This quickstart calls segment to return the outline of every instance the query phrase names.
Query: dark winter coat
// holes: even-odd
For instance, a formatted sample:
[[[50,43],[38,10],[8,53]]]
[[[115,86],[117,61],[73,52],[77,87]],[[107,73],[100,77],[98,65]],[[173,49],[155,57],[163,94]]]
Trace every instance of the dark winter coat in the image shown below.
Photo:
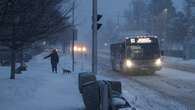
[[[59,57],[57,53],[58,52],[52,52],[51,54],[43,58],[45,58],[45,59],[50,57],[51,61],[52,66],[53,65],[57,65],[59,62]]]

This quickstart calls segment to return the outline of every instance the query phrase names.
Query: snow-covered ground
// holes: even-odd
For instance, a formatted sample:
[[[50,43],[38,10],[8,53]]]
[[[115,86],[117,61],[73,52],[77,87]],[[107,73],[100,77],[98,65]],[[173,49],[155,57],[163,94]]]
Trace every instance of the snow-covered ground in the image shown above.
[[[164,57],[164,61],[163,59],[164,65],[166,67],[171,68],[184,71],[191,72],[195,73],[195,67],[194,69],[195,65],[195,59],[187,60],[183,60],[182,58],[168,57]]]
[[[183,60],[182,58],[170,57],[165,57],[164,61],[165,59],[165,63],[166,62],[173,64],[182,65],[186,65],[195,66],[195,59],[193,60]]]
[[[109,55],[107,52],[103,51],[102,53],[98,55],[99,57],[99,67],[101,71],[99,71],[99,73],[114,80],[118,80],[122,82],[123,84],[124,93],[131,103],[134,106],[139,110],[194,110],[195,108],[195,74],[190,72],[185,71],[181,71],[178,69],[167,68],[165,67],[154,75],[148,76],[130,76],[115,72],[111,70],[111,67]],[[179,59],[175,59],[176,62]]]
[[[33,58],[28,64],[28,70],[22,74],[16,76],[16,80],[9,80],[9,68],[5,67],[0,67],[0,110],[65,110],[80,110],[84,108],[83,100],[78,90],[78,73],[82,71],[90,71],[90,61],[87,56],[76,56],[76,72],[71,74],[62,74],[61,67],[69,69],[71,68],[71,60],[70,56],[65,56],[61,55],[60,58],[59,72],[56,74],[51,72],[49,60],[45,60],[42,58],[48,54],[44,53]],[[123,86],[123,94],[128,100],[132,106],[139,110],[195,110],[195,74],[193,73],[181,71],[175,69],[165,68],[158,72],[154,75],[150,76],[137,76],[133,77],[126,75],[121,75],[120,73],[114,72],[110,69],[109,62],[109,57],[104,54],[99,59],[99,72],[98,79],[104,79],[121,81]]]
[[[166,57],[168,56],[164,57],[163,58],[164,66],[168,68],[176,69],[184,71],[191,72],[195,73],[195,67],[194,69],[195,65],[195,59],[187,60],[183,60],[182,58],[170,57]],[[110,59],[110,53],[109,49],[102,49],[104,50],[99,50],[99,56],[101,56],[101,58],[108,59]]]
[[[193,84],[191,84],[184,81],[188,81],[187,79],[183,80],[178,80],[184,78],[180,77],[176,80],[167,78],[167,77],[166,73],[165,76],[163,72],[170,71],[165,69],[164,70],[156,75],[152,76],[140,76],[132,77],[124,75],[114,72],[110,70],[102,70],[100,73],[101,79],[103,79],[102,76],[105,76],[105,79],[121,81],[123,86],[123,95],[127,98],[131,105],[137,109],[138,110],[194,110],[194,106],[193,106],[195,99],[195,95],[194,93],[195,89],[192,87],[195,87],[195,77],[190,79]],[[179,74],[182,75],[181,71]],[[169,70],[171,71],[176,71],[174,70]],[[164,75],[164,76],[161,76],[161,74]]]
[[[16,76],[16,80],[9,80],[9,68],[5,67],[4,68],[0,67],[0,110],[76,110],[83,109],[84,105],[83,104],[82,98],[78,90],[77,74],[76,73],[70,74],[64,74],[63,76],[61,69],[60,70],[58,74],[53,73],[51,72],[49,60],[43,60],[43,57],[47,54],[42,54],[35,57],[31,61],[28,65],[28,71],[27,71],[22,74]],[[66,68],[70,68],[70,58],[66,57],[61,57],[63,62],[60,63]]]
[[[195,59],[185,60],[181,59],[183,58],[171,57],[166,57],[168,56],[164,57],[163,56],[163,61],[166,63],[178,65],[193,66],[195,66]],[[100,53],[101,57],[108,58],[110,58],[110,50],[108,49],[102,49],[104,50],[99,50],[99,55]]]

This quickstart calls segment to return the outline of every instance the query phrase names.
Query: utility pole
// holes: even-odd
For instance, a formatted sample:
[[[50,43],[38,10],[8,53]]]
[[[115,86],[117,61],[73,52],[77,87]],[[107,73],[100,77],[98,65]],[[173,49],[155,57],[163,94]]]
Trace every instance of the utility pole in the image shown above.
[[[16,50],[15,45],[16,41],[15,43],[16,38],[15,40],[16,34],[16,24],[14,20],[13,27],[12,37],[11,44],[12,44],[11,49],[11,72],[10,79],[15,79],[16,67]]]
[[[18,25],[20,18],[20,17],[16,15],[17,10],[15,6],[14,8],[14,4],[16,6],[17,5],[16,1],[10,1],[7,3],[12,2],[12,5],[11,3],[12,7],[13,11],[14,9],[13,13],[14,11],[13,18],[13,25],[11,26],[13,26],[12,30],[12,34],[11,47],[11,72],[10,79],[15,79],[16,67],[16,48],[17,50],[16,43],[16,26]]]
[[[75,69],[74,65],[75,67],[75,61],[74,52],[74,48],[75,34],[75,25],[74,27],[75,21],[75,1],[73,1],[72,15],[72,22],[73,28],[72,29],[73,33],[72,40],[72,71],[73,73]]]
[[[95,74],[97,74],[97,0],[93,0],[92,5],[93,6],[92,13],[93,17],[92,15],[92,23],[93,21],[92,26],[92,72]]]

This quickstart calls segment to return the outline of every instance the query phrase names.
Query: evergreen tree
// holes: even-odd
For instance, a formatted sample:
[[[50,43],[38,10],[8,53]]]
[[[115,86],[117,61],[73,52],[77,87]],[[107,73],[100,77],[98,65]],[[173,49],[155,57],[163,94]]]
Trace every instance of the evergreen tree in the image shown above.
[[[151,16],[159,16],[163,11],[167,10],[168,18],[170,18],[174,16],[175,16],[176,13],[175,8],[173,5],[172,0],[151,0],[150,4],[149,5],[149,9]]]
[[[167,36],[170,36],[166,38],[168,39],[166,40],[177,42],[182,42],[184,41],[186,36],[187,36],[188,30],[188,21],[187,19],[182,12],[178,12],[176,16],[169,21],[169,24],[167,28]]]
[[[148,9],[149,11],[148,24],[149,22],[148,27],[149,25],[148,31],[152,32],[152,33],[156,34],[160,37],[164,37],[168,36],[166,35],[167,31],[166,33],[167,28],[166,30],[169,20],[171,20],[174,16],[175,18],[176,13],[175,9],[173,5],[172,0],[151,0],[151,2],[149,4]]]
[[[147,6],[144,0],[132,0],[132,1],[129,6],[129,7],[125,12],[124,14],[127,22],[127,25],[124,27],[127,27],[127,30],[138,31],[142,30],[141,31],[145,30],[147,11]]]

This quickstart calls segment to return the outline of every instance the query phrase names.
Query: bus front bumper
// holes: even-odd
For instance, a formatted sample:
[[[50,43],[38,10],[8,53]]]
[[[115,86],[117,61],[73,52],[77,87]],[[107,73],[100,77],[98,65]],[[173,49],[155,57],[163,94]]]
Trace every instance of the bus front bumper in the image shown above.
[[[162,68],[162,66],[147,66],[142,65],[138,66],[135,66],[130,68],[126,68],[127,71],[133,71],[131,72],[136,71],[160,71]]]

